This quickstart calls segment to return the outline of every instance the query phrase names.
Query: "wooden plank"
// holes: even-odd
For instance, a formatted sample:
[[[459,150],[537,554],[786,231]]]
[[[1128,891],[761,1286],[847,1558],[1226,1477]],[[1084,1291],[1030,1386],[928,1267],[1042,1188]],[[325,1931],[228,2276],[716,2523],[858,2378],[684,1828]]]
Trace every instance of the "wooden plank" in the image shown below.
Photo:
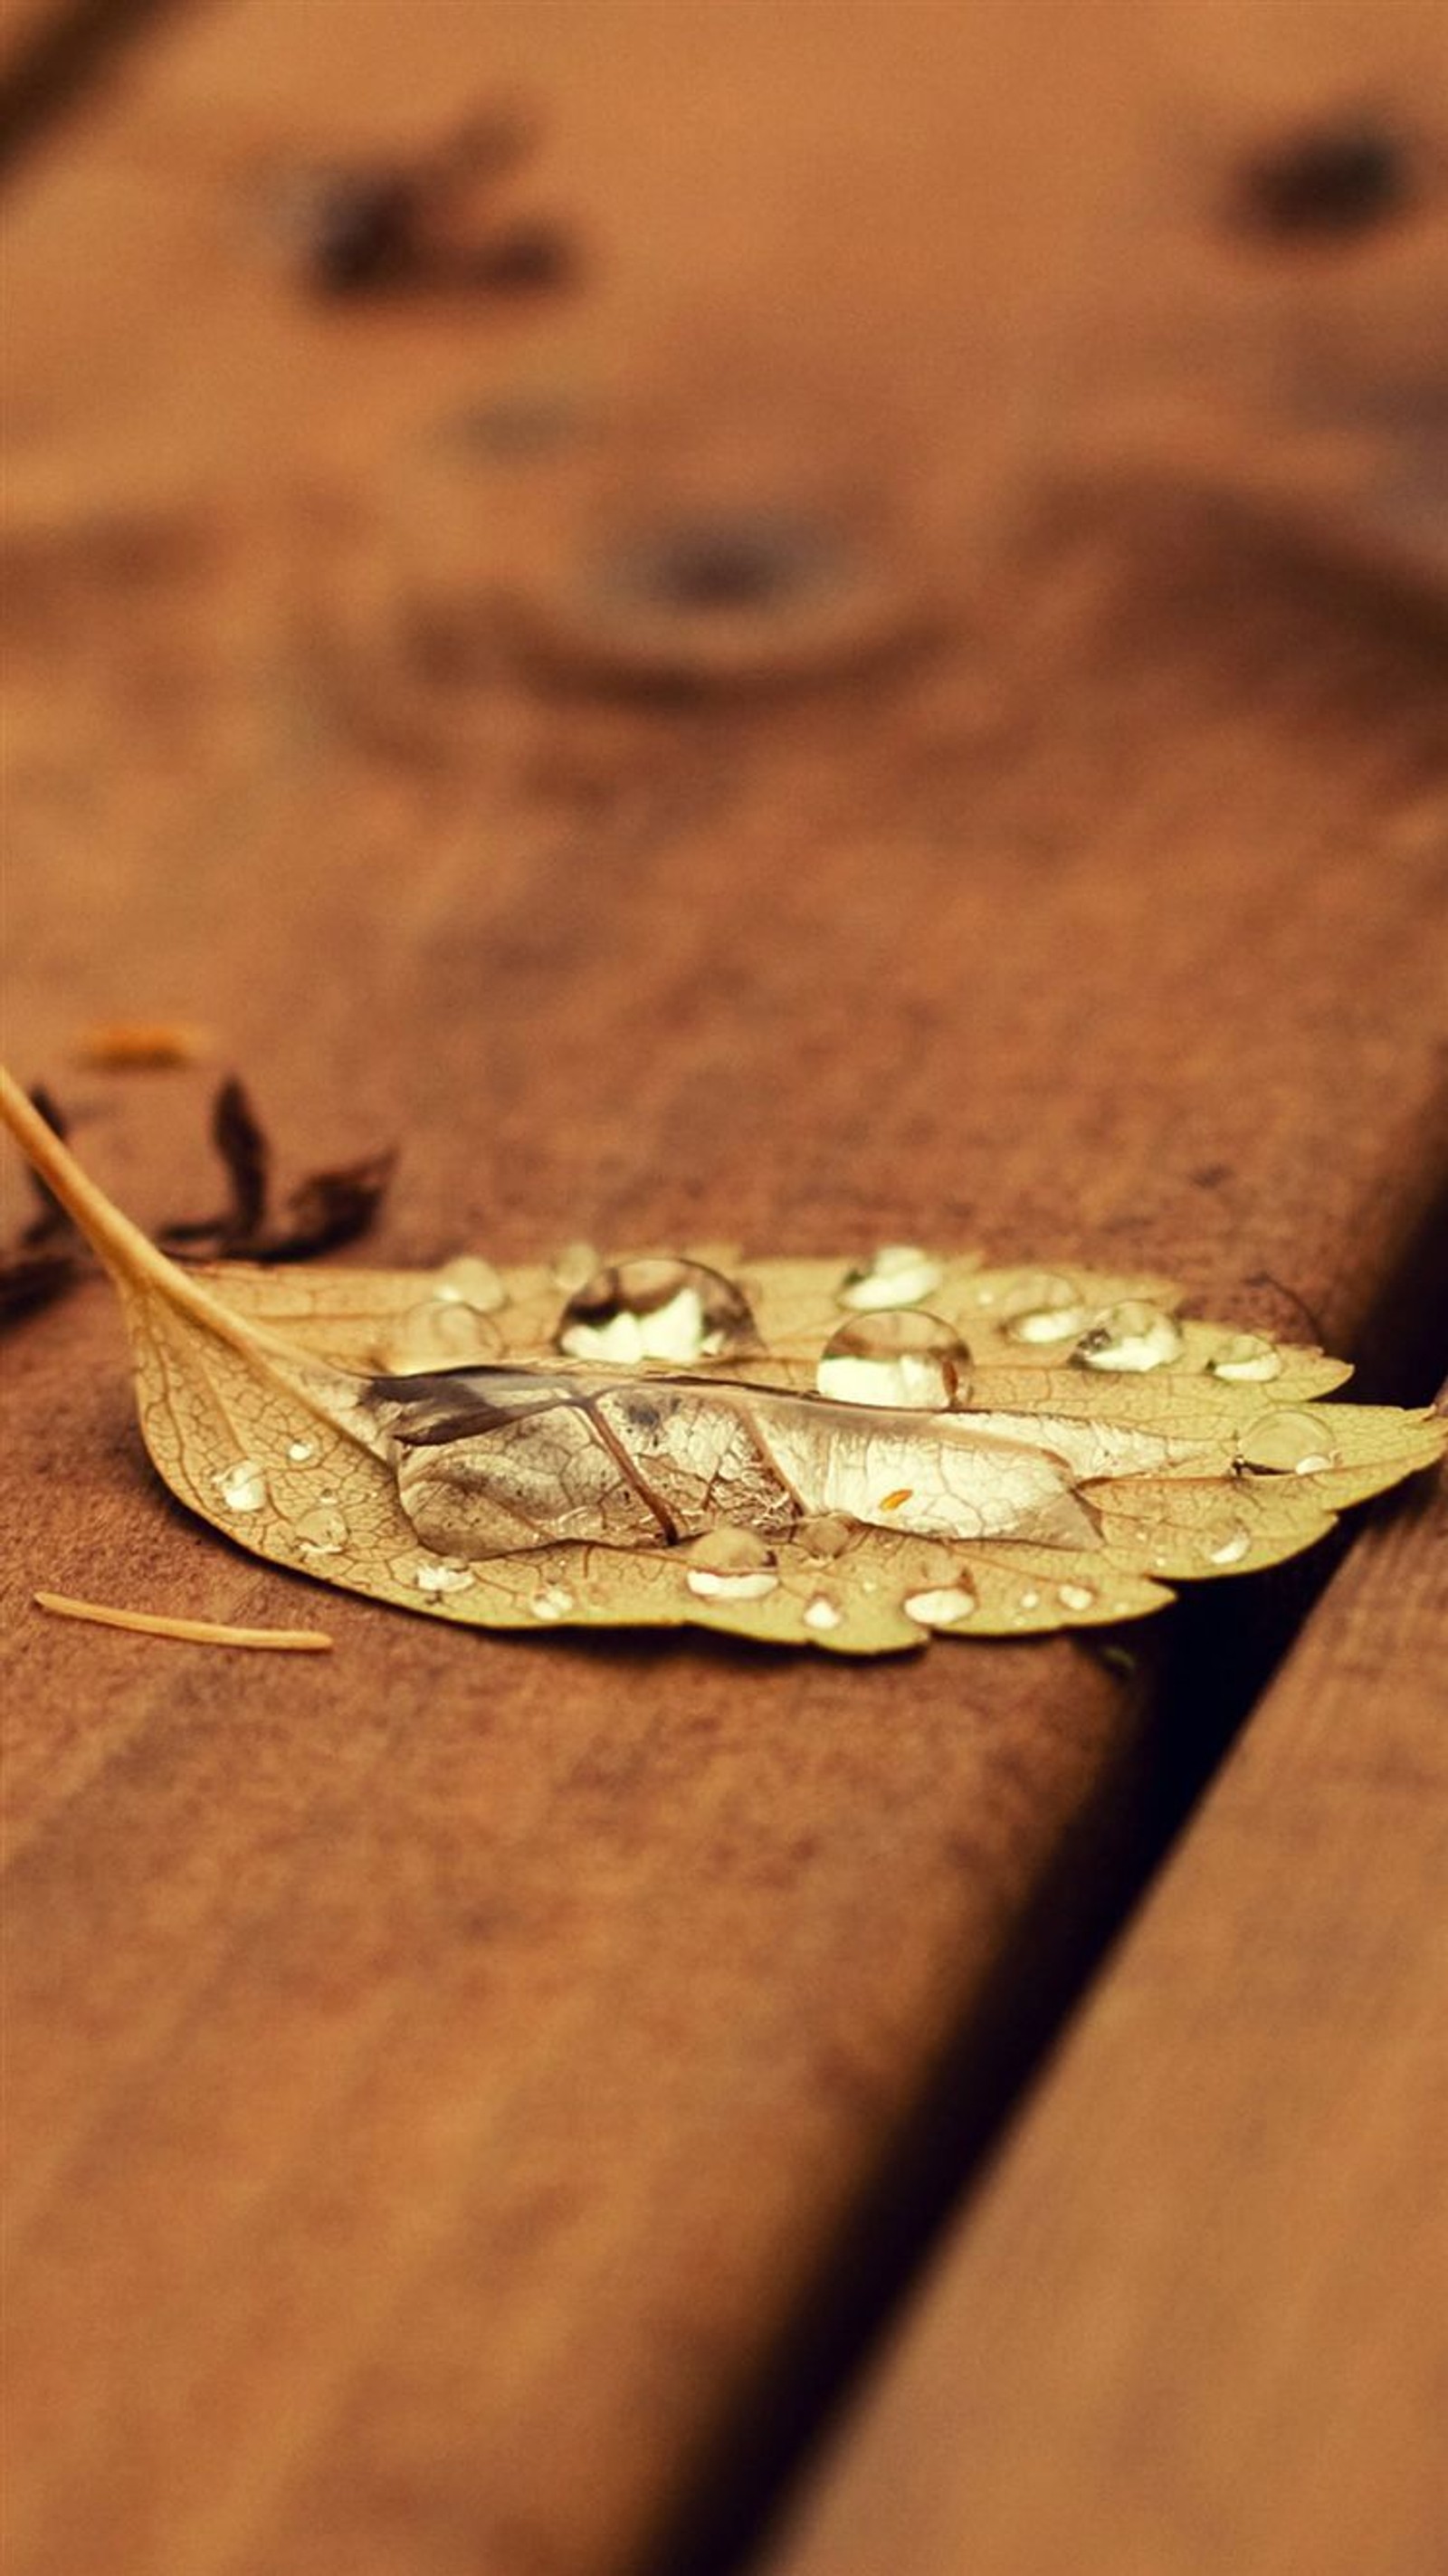
[[[1448,1796],[1442,1744],[1448,1601],[1448,1483],[1371,1535],[1342,1571],[1063,2051],[984,2195],[947,2248],[897,2345],[766,2565],[782,2576],[848,2576],[887,2565],[901,2576],[1017,2576],[1064,2563],[1088,2576],[1189,2576],[1308,2567],[1335,2576],[1427,2576],[1440,2565],[1447,2493],[1441,2439],[1448,2249],[1442,2190],[1445,2093],[1442,1903]]]
[[[13,334],[27,361],[11,476],[12,935],[31,963],[11,1042],[71,1100],[89,1156],[145,1218],[202,1201],[205,1080],[65,1074],[88,1020],[175,1010],[211,1026],[300,1161],[406,1136],[384,1255],[718,1235],[809,1250],[928,1233],[1179,1270],[1242,1320],[1285,1326],[1303,1298],[1349,1343],[1384,1296],[1433,1196],[1445,763],[1437,643],[1429,621],[1229,511],[1114,500],[1059,511],[991,582],[982,552],[1030,418],[1055,426],[1039,357],[1079,328],[1075,280],[1156,77],[1121,15],[1043,86],[1011,14],[916,13],[903,55],[884,12],[259,5],[168,34],[75,149],[29,177],[12,216]],[[143,1479],[105,1300],[86,1292],[16,1339],[8,1457],[23,1533],[9,1601],[12,2518],[20,2568],[529,2576],[634,2565],[817,2285],[947,2054],[998,2022],[1042,1907],[1070,1933],[1160,1751],[1139,1682],[1072,1648],[936,1653],[909,1673],[855,1672],[677,1647],[492,1646],[289,1586],[182,1523]],[[421,144],[519,80],[538,94],[545,137],[516,202],[557,212],[578,246],[577,291],[498,306],[454,293],[337,305],[310,291],[273,217],[296,159]],[[325,1614],[339,1651],[288,1675],[42,1623],[23,1606],[32,1583],[252,1624]],[[724,626],[678,602],[679,518],[758,547],[764,601]]]

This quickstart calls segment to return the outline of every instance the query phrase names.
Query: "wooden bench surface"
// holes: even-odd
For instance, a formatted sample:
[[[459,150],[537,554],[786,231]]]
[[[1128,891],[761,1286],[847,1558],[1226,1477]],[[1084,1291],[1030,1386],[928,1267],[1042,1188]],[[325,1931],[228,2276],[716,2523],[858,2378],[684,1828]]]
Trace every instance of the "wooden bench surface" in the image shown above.
[[[61,1094],[92,1168],[147,1223],[207,1202],[206,1105],[218,1065],[243,1069],[293,1170],[402,1142],[377,1257],[712,1239],[821,1252],[914,1237],[1168,1272],[1217,1312],[1363,1356],[1370,1392],[1423,1402],[1440,1376],[1448,751],[1432,502],[1448,485],[1424,340],[1448,237],[1431,190],[1363,242],[1282,246],[1231,229],[1233,157],[1349,96],[1421,110],[1441,31],[1432,9],[947,9],[557,0],[219,0],[142,19],[17,162],[10,193],[6,619],[11,1058]],[[788,2539],[784,2568],[1023,2570],[1006,2481],[1061,2434],[1027,2537],[1074,2531],[1083,2567],[1206,2568],[1253,2365],[1268,2406],[1229,2494],[1242,2567],[1288,2564],[1294,2531],[1277,2473],[1342,2397],[1334,2338],[1382,2330],[1393,2265],[1421,2272],[1406,2053],[1421,2011],[1414,1876],[1431,1793],[1431,1520],[1421,1507],[1362,1543],[1319,1613],[1298,1576],[1223,1587],[1108,1658],[1078,1643],[952,1646],[882,1669],[680,1643],[506,1642],[436,1631],[264,1570],[173,1510],[142,1463],[111,1303],[90,1286],[20,1327],[7,1348],[6,1905],[11,2543],[22,2576],[692,2576],[737,2554],[1095,1961],[1274,1645],[1308,1619],[1290,1667],[944,2258],[941,2286]],[[567,255],[554,282],[338,296],[311,272],[299,213],[317,165],[424,155],[481,109],[518,101],[532,148],[461,225],[550,223]],[[336,1654],[286,1666],[59,1628],[28,1609],[36,1585],[252,1624],[325,1618]],[[77,1069],[89,1023],[174,1014],[214,1031],[217,1063],[162,1077]],[[1324,2027],[1316,1954],[1362,1807],[1360,2012]],[[1410,2501],[1427,2477],[1417,2345],[1359,2383]],[[1161,2403],[1151,2459],[1121,2462],[1174,2282],[1201,2334]],[[1242,1975],[1272,1923],[1282,1978],[1227,2018],[1201,1981]],[[1392,2198],[1382,2269],[1353,2270],[1359,2216]],[[891,2501],[900,2463],[940,2443],[909,2517]],[[1372,2576],[1416,2571],[1411,2501]],[[1113,2187],[1133,2224],[1106,2299]],[[1280,2287],[1302,2341],[1254,2334]],[[1321,2296],[1294,2271],[1316,2206]],[[1200,2071],[1203,2127],[1179,2133],[1187,2069]],[[1380,1961],[1373,1890],[1406,1928]],[[1238,2118],[1261,2085],[1270,2153]],[[1200,2188],[1227,2242],[1197,2242]]]

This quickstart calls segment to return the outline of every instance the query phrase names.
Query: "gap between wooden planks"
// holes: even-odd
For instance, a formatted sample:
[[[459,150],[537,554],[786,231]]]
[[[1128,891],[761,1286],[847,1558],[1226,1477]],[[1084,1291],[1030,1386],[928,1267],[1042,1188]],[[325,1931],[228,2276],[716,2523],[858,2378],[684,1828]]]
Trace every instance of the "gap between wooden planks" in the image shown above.
[[[302,1160],[406,1136],[386,1256],[728,1234],[810,1250],[922,1232],[1178,1270],[1226,1311],[1284,1329],[1299,1297],[1349,1346],[1381,1303],[1432,1195],[1446,762],[1436,629],[1227,506],[1062,506],[991,580],[981,540],[1060,433],[1062,371],[1157,75],[1120,25],[1032,85],[1002,12],[978,29],[919,13],[903,53],[880,13],[270,6],[222,7],[163,31],[15,194],[11,325],[28,399],[11,460],[12,929],[31,966],[12,1039],[75,1105],[86,1150],[144,1217],[198,1203],[205,1081],[62,1079],[77,1026],[172,1010],[216,1028]],[[596,2576],[637,2562],[819,2282],[919,2102],[1021,1962],[1023,1925],[1052,1889],[1075,1926],[1171,1750],[1136,1687],[1075,1649],[936,1651],[903,1675],[672,1648],[493,1647],[327,1601],[337,1656],[296,1676],[188,1665],[21,1615],[32,1584],[186,1601],[203,1616],[292,1624],[319,1605],[174,1517],[140,1464],[110,1311],[88,1292],[15,1340],[9,1461],[22,1520],[9,1650],[12,2519],[20,2568],[198,2576]],[[578,229],[577,294],[496,315],[456,301],[321,308],[278,252],[267,190],[293,157],[429,137],[492,81],[535,89],[546,130],[527,188]],[[838,572],[820,649],[857,629],[870,649],[799,690],[800,611],[755,693],[640,689],[639,639],[594,567],[720,496],[829,530]],[[1172,216],[1141,256],[1185,261]]]
[[[980,2199],[941,2253],[913,2313],[767,2565],[773,2576],[1024,2576],[1065,2564],[1087,2576],[1256,2576],[1302,2566],[1330,2576],[1429,2576],[1441,2563],[1445,2494],[1440,2408],[1448,2282],[1442,2155],[1445,2100],[1441,1900],[1448,1827],[1443,1678],[1448,1619],[1448,1483],[1363,1541],[1337,1578],[1088,2006]]]

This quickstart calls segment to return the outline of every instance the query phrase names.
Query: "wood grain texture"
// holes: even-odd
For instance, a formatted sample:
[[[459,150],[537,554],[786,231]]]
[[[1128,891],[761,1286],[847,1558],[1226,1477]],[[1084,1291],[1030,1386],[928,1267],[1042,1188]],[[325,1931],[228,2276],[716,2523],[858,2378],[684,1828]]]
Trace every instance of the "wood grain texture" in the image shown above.
[[[766,2561],[772,2576],[937,2575],[1024,2576],[1056,2564],[1112,2576],[1259,2576],[1306,2566],[1332,2576],[1429,2576],[1440,2564],[1448,2487],[1441,2442],[1448,2270],[1442,2151],[1448,2102],[1442,1907],[1448,1816],[1443,1720],[1448,1611],[1448,1484],[1366,1539],[1339,1575],[1075,2029],[976,2208],[966,2217],[789,2533]]]
[[[1236,505],[1133,481],[1055,498],[1076,361],[1163,86],[1125,11],[1088,42],[1067,8],[1050,82],[1010,13],[880,12],[360,4],[343,11],[246,0],[168,29],[16,195],[10,237],[16,377],[8,552],[14,1053],[62,1092],[96,1172],[147,1221],[207,1206],[204,1071],[160,1080],[67,1071],[87,1021],[174,1012],[211,1026],[298,1167],[405,1139],[381,1258],[712,1236],[803,1251],[921,1234],[1165,1268],[1249,1324],[1316,1320],[1351,1347],[1420,1228],[1437,1186],[1448,754],[1437,617]],[[1165,1744],[1140,1683],[1072,1648],[937,1651],[906,1674],[811,1669],[693,1646],[491,1645],[331,1599],[236,1557],[169,1509],[140,1463],[112,1315],[89,1289],[15,1336],[5,1467],[19,1540],[7,1588],[12,2542],[23,2575],[594,2576],[635,2565],[828,2270],[945,2055],[984,2027],[1043,1902],[1068,1925]],[[297,160],[422,145],[479,100],[521,82],[539,101],[542,138],[509,203],[555,213],[577,239],[578,285],[553,297],[318,300],[277,217]],[[34,1584],[248,1624],[326,1621],[338,1651],[286,1672],[48,1624],[25,1607]],[[762,561],[762,595],[721,621],[691,602],[699,529]],[[1140,233],[1147,269],[1197,278],[1174,219]],[[1207,381],[1220,343],[1207,322],[1174,364]]]

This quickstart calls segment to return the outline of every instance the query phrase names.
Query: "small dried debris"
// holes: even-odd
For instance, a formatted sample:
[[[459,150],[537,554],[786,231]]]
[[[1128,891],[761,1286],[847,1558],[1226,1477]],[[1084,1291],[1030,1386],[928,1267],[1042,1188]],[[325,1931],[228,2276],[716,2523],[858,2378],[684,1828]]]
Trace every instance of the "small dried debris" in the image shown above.
[[[527,154],[536,139],[536,121],[516,106],[490,110],[468,120],[434,149],[410,161],[341,164],[301,173],[292,183],[285,217],[306,284],[330,297],[456,288],[504,294],[552,288],[566,281],[575,262],[566,229],[547,218],[516,218],[495,226],[489,199],[496,186]]]
[[[53,1615],[139,1634],[221,1647],[292,1652],[320,1652],[332,1650],[333,1639],[320,1631],[253,1629],[99,1604],[49,1591],[38,1591],[32,1596],[37,1607]]]
[[[280,1219],[270,1216],[270,1147],[244,1085],[233,1075],[220,1086],[213,1108],[211,1137],[226,1170],[231,1196],[222,1212],[206,1219],[177,1221],[163,1230],[161,1239],[168,1249],[206,1258],[234,1258],[276,1263],[304,1260],[359,1239],[374,1223],[395,1166],[395,1151],[390,1149],[352,1164],[307,1176],[288,1196]]]
[[[288,1195],[279,1217],[270,1215],[270,1147],[242,1082],[231,1076],[219,1087],[212,1109],[212,1138],[227,1173],[229,1201],[221,1213],[198,1220],[180,1220],[163,1231],[168,1247],[198,1258],[231,1257],[266,1263],[300,1262],[355,1241],[370,1229],[382,1204],[397,1159],[393,1149],[305,1177]],[[69,1216],[38,1175],[31,1174],[39,1211],[8,1250],[0,1251],[0,1327],[52,1301],[94,1268],[92,1256]],[[63,1142],[69,1125],[53,1098],[39,1086],[29,1096],[40,1115]]]
[[[110,1071],[170,1070],[193,1063],[212,1051],[211,1033],[194,1024],[183,1022],[122,1021],[95,1025],[82,1032],[74,1048],[78,1062],[92,1069]]]
[[[33,1168],[31,1180],[39,1211],[21,1233],[15,1245],[0,1254],[0,1323],[11,1321],[50,1302],[72,1284],[86,1266],[90,1256],[72,1220]],[[32,1104],[56,1135],[65,1141],[69,1126],[56,1101],[38,1085],[29,1093]]]
[[[1246,160],[1236,175],[1229,212],[1235,230],[1278,242],[1329,245],[1353,239],[1400,217],[1412,207],[1416,193],[1410,158],[1400,137],[1374,119],[1352,118],[1304,130]]]

